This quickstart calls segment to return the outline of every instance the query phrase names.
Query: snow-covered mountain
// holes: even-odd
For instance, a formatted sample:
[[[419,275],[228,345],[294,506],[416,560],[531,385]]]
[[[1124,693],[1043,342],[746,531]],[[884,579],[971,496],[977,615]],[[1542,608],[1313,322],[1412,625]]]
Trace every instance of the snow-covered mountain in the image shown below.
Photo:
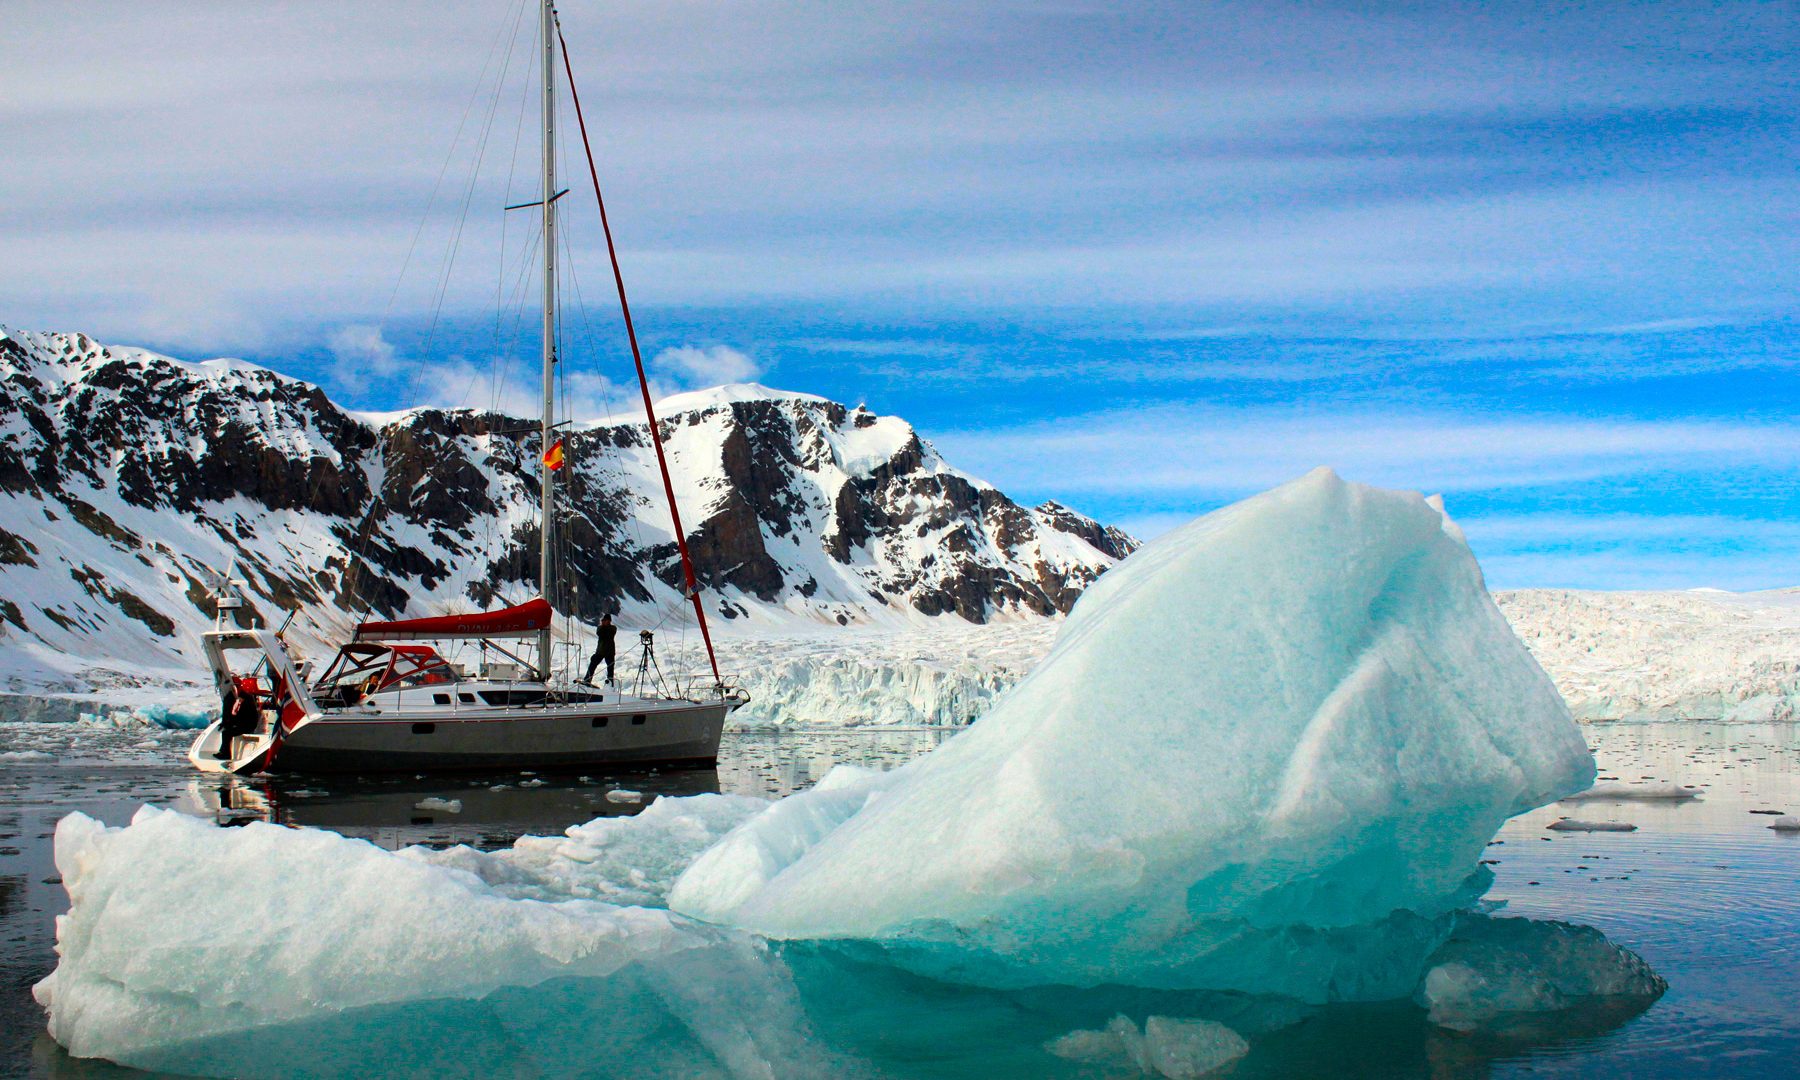
[[[515,603],[535,593],[537,438],[528,421],[485,411],[424,409],[375,418],[340,409],[316,386],[236,361],[184,362],[138,349],[109,348],[80,335],[0,331],[0,691],[74,690],[192,671],[199,662],[196,634],[212,624],[208,585],[231,562],[265,621],[294,609],[301,642],[339,635],[367,611],[383,616],[419,615]],[[689,541],[710,608],[724,625],[784,632],[822,624],[1024,621],[1066,612],[1087,585],[1135,546],[1132,538],[1052,502],[1029,508],[946,463],[906,421],[808,395],[738,384],[674,397],[658,406]],[[646,425],[641,420],[572,426],[561,473],[560,560],[568,591],[554,602],[585,619],[611,609],[642,626],[679,612],[678,566]]]

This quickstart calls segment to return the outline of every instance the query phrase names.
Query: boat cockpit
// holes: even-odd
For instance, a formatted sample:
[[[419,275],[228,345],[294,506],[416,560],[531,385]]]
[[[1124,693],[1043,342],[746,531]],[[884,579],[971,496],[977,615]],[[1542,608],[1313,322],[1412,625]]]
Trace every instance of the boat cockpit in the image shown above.
[[[367,697],[387,690],[444,685],[460,681],[461,675],[430,646],[352,642],[341,647],[338,654],[313,688],[314,699],[324,708],[344,708],[356,705]]]

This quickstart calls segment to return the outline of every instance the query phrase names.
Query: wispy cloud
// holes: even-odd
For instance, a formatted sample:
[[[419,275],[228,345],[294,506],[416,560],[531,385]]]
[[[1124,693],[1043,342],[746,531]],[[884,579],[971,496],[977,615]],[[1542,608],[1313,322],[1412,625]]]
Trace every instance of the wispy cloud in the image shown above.
[[[694,346],[689,345],[663,349],[651,359],[651,368],[685,389],[706,387],[754,380],[763,373],[763,365],[742,351],[725,345]]]
[[[339,386],[355,391],[363,390],[373,380],[386,380],[398,373],[401,366],[395,346],[386,340],[380,327],[366,324],[340,326],[327,337],[326,345],[333,358],[332,375]]]
[[[1800,431],[1789,425],[1696,421],[1605,420],[1546,417],[1504,419],[1349,411],[1327,412],[1280,408],[1223,409],[1154,406],[1007,429],[942,431],[931,437],[951,458],[1005,486],[1110,494],[1180,492],[1201,500],[1230,497],[1269,487],[1320,465],[1330,465],[1356,480],[1443,493],[1571,483],[1669,467],[1692,473],[1722,463],[1800,466]]]
[[[1793,293],[1793,42],[1781,4],[1542,5],[1501,19],[1475,4],[1352,9],[1309,4],[945,5],[927,1],[862,6],[825,21],[798,4],[609,6],[566,0],[563,19],[590,95],[609,105],[600,138],[628,272],[646,303],[762,305],[840,299],[866,329],[897,313],[1058,314],[1071,307],[1138,312],[1172,303],[1226,322],[1269,312],[1444,327],[1585,317],[1622,326],[1710,311],[1768,313]],[[0,115],[11,197],[0,210],[0,287],[15,322],[88,328],[114,338],[242,353],[246,339],[289,340],[382,311],[452,134],[471,99],[479,106],[465,133],[485,131],[482,73],[509,72],[501,119],[509,123],[530,48],[513,12],[480,2],[210,6],[156,1],[112,7],[84,25],[81,51],[60,47],[67,28],[54,5],[21,5],[7,23],[15,54]],[[464,141],[422,251],[440,251],[467,206],[465,264],[441,294],[446,311],[471,312],[492,299],[494,260],[477,235],[495,230],[518,159],[505,132]],[[598,261],[592,209],[570,201],[575,262]],[[430,270],[400,293],[398,313],[420,317],[439,303]],[[474,188],[462,187],[480,142],[488,167]]]

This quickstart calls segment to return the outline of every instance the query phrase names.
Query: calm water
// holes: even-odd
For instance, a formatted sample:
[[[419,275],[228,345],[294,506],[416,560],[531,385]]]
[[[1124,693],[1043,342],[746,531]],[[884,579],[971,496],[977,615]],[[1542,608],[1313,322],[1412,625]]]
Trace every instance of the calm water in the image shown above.
[[[1489,898],[1505,901],[1505,913],[1589,924],[1642,955],[1671,985],[1649,1010],[1592,1009],[1522,1028],[1503,1037],[1454,1035],[1434,1029],[1407,1004],[1328,1008],[1261,1040],[1233,1077],[1800,1077],[1800,1034],[1794,1019],[1800,984],[1800,837],[1769,831],[1770,810],[1800,813],[1800,726],[1647,725],[1588,728],[1604,776],[1695,784],[1706,796],[1688,803],[1590,802],[1549,807],[1508,824],[1488,851],[1498,878]],[[191,733],[0,724],[0,824],[0,1075],[141,1077],[141,1073],[69,1058],[48,1039],[28,988],[53,967],[53,919],[66,902],[50,856],[55,821],[74,809],[120,825],[144,802],[237,821],[262,819],[334,830],[392,848],[409,844],[505,846],[524,833],[552,833],[595,816],[636,812],[602,798],[615,783],[652,795],[722,791],[775,797],[806,788],[838,762],[890,767],[928,751],[950,734],[934,731],[728,734],[718,770],[577,776],[285,780],[277,784],[208,783],[194,778],[180,756]],[[822,1036],[900,1076],[1104,1075],[1031,1054],[1044,1035],[1065,1031],[1073,990],[993,994],[870,971],[879,1020],[853,999],[812,1017]],[[1168,999],[1117,990],[1088,992],[1090,1011],[1181,1012]],[[1636,824],[1635,833],[1548,832],[1544,826],[1561,816]],[[422,812],[415,805],[429,795],[462,800],[461,814]],[[996,1032],[1019,1031],[1018,1046],[997,1046]],[[54,761],[18,760],[20,751],[55,753]]]

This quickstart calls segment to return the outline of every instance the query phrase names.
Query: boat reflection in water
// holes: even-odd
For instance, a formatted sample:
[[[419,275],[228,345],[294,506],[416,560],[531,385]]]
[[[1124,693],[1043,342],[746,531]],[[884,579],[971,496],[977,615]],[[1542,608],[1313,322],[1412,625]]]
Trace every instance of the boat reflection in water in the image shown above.
[[[636,815],[658,796],[687,796],[721,791],[718,770],[709,768],[628,775],[503,773],[408,777],[378,776],[290,776],[201,778],[190,783],[179,809],[230,826],[256,821],[326,829],[391,849],[420,844],[436,847],[461,844],[487,848],[509,845],[523,835],[558,835],[570,826],[600,817]],[[638,802],[609,800],[606,793],[620,789],[642,795]]]

